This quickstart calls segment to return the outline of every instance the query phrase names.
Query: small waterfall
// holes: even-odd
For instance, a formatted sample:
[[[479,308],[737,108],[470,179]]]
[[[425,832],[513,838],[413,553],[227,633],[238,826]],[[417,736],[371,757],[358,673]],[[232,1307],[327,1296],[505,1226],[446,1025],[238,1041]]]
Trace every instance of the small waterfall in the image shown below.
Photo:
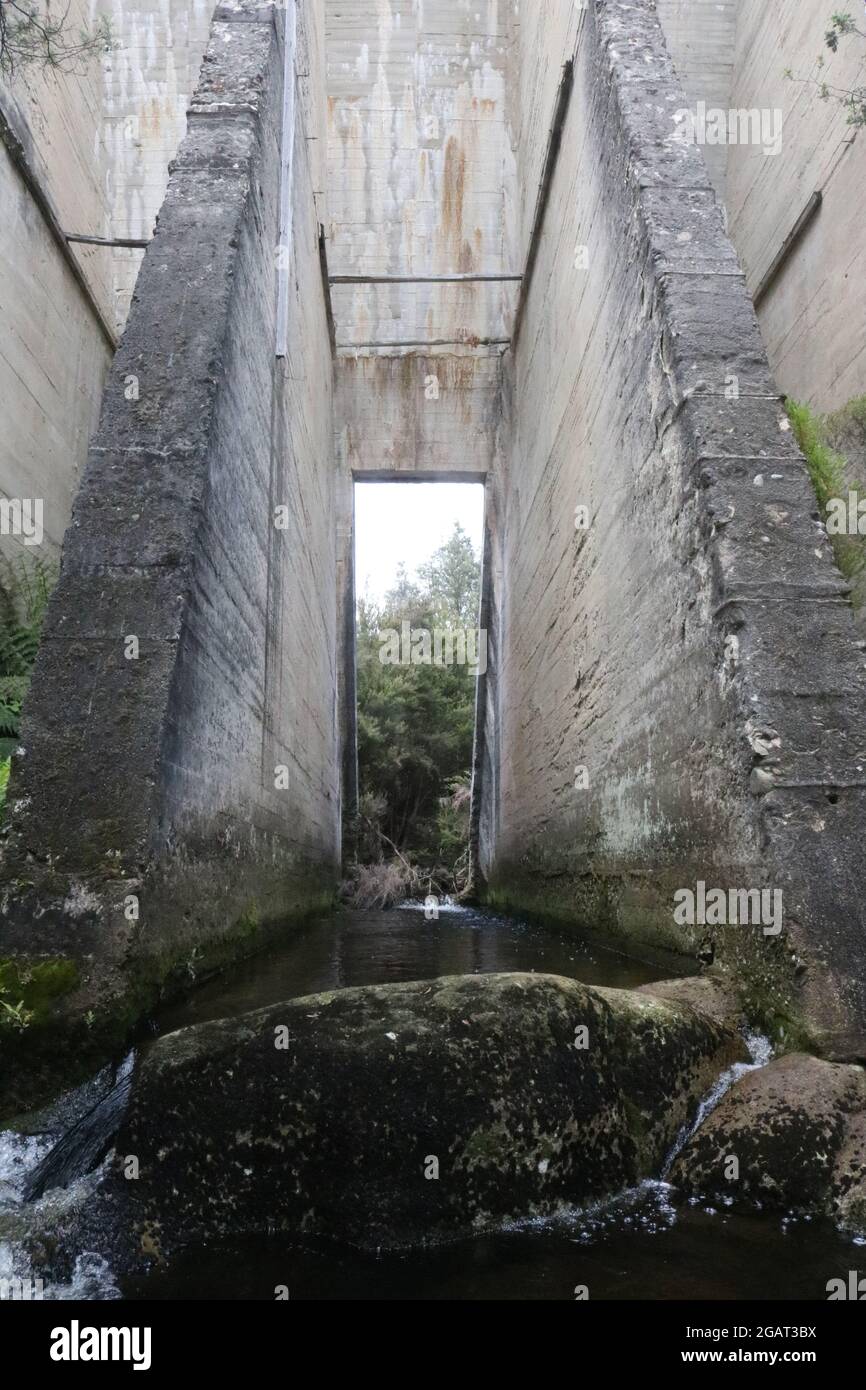
[[[773,1057],[772,1043],[765,1036],[744,1032],[743,1037],[751,1060],[747,1063],[735,1063],[721,1074],[701,1101],[693,1121],[683,1126],[662,1168],[661,1179],[665,1181],[675,1160],[708,1117],[735,1083],[746,1074],[765,1067]]]

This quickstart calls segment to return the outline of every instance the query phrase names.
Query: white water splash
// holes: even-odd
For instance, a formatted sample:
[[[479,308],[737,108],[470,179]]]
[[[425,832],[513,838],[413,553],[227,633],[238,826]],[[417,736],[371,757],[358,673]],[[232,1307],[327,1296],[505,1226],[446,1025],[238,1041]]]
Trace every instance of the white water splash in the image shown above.
[[[20,1204],[22,1190],[27,1178],[52,1148],[54,1141],[49,1135],[30,1136],[11,1131],[0,1132],[0,1211],[11,1206]]]
[[[722,1073],[701,1101],[694,1119],[680,1131],[658,1179],[647,1179],[637,1185],[583,1206],[564,1205],[556,1212],[540,1217],[518,1219],[505,1223],[500,1229],[511,1233],[570,1229],[573,1242],[582,1245],[594,1244],[612,1230],[656,1234],[674,1226],[678,1219],[678,1209],[671,1200],[676,1188],[665,1179],[674,1160],[734,1084],[743,1076],[767,1065],[774,1055],[770,1040],[758,1034],[744,1033],[743,1038],[751,1059],[746,1063],[736,1063]]]
[[[93,1195],[112,1157],[109,1153],[96,1170],[77,1178],[65,1188],[56,1188],[37,1201],[24,1203],[23,1193],[29,1177],[54,1147],[58,1137],[56,1132],[32,1136],[4,1130],[0,1135],[0,1283],[13,1284],[32,1300],[97,1301],[118,1299],[122,1296],[110,1267],[102,1256],[85,1250],[77,1255],[69,1282],[41,1282],[40,1270],[34,1267],[27,1249],[27,1241],[43,1232],[55,1230],[62,1219],[82,1207]],[[117,1070],[116,1080],[128,1075],[135,1060],[131,1052]],[[85,1086],[72,1093],[72,1098],[85,1093]]]
[[[0,1241],[0,1285],[7,1287],[12,1284],[20,1291],[15,1301],[95,1301],[111,1301],[123,1297],[103,1256],[89,1251],[77,1255],[70,1280],[66,1283],[43,1282],[38,1272],[34,1269],[24,1248],[18,1243]]]
[[[666,1178],[675,1160],[708,1117],[735,1083],[747,1074],[765,1067],[772,1060],[773,1048],[770,1040],[762,1035],[745,1032],[743,1036],[750,1058],[749,1063],[735,1063],[720,1075],[709,1091],[700,1102],[694,1120],[682,1128],[662,1168],[662,1179]]]
[[[451,915],[470,915],[472,910],[454,901],[449,895],[436,902],[435,911],[439,914],[447,913]],[[422,900],[405,900],[397,904],[396,910],[424,912],[433,910]]]

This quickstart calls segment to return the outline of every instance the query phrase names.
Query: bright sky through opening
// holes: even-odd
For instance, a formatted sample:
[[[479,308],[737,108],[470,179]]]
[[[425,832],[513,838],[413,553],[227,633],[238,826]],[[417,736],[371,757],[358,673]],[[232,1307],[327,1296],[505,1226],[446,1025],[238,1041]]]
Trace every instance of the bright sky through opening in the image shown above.
[[[481,484],[400,483],[355,483],[356,596],[378,603],[394,585],[398,567],[402,562],[410,576],[450,537],[457,521],[469,536],[479,558],[483,540],[484,488]]]

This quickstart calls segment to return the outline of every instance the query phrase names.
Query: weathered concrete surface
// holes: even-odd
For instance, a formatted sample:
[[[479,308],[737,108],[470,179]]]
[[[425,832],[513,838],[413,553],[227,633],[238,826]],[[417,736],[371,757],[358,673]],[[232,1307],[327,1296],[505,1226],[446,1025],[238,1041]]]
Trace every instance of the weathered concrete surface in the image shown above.
[[[742,7],[741,0],[656,0],[657,11],[671,56],[692,111],[700,100],[708,107],[729,111],[733,78],[738,15]],[[714,189],[721,204],[725,204],[729,147],[725,143],[702,146],[702,151]]]
[[[413,275],[502,271],[506,211],[512,186],[507,121],[509,39],[513,16],[507,0],[493,0],[483,6],[456,6],[449,0],[382,0],[348,4],[327,0],[328,162],[328,228],[331,273]],[[425,285],[335,286],[334,303],[339,342],[447,339],[469,335],[503,336],[517,290],[500,284]]]
[[[496,471],[500,455],[501,383],[501,355],[461,348],[451,353],[372,354],[340,357],[338,362],[335,416],[339,465],[359,479],[398,479],[402,475],[420,475],[433,481],[438,479],[483,481]]]
[[[96,11],[108,15],[115,45],[102,64],[100,171],[112,237],[149,239],[166,192],[169,165],[185,136],[187,110],[194,91],[216,4],[214,0],[123,0],[97,0]],[[136,249],[114,248],[92,252],[111,279],[112,313],[119,332],[124,328],[144,252]]]
[[[285,362],[274,358],[283,54],[273,6],[234,2],[219,9],[183,145],[174,168],[156,237],[148,251],[64,549],[62,579],[52,602],[12,777],[3,882],[0,964],[34,1017],[23,1034],[6,1027],[0,1035],[0,1095],[11,1110],[35,1101],[65,1067],[83,1072],[163,990],[256,945],[269,925],[328,900],[336,874],[339,851],[339,745],[336,711],[336,606],[330,359],[305,132],[297,126],[290,349]]]
[[[841,42],[835,55],[825,47],[824,36],[833,7],[819,2],[740,0],[732,100],[734,107],[779,109],[783,114],[782,152],[778,157],[765,158],[751,146],[730,147],[728,162],[728,202],[731,233],[743,263],[750,289],[754,292],[815,190],[823,194],[822,208],[790,256],[759,308],[760,327],[779,386],[788,394],[827,412],[866,392],[866,350],[862,328],[866,313],[866,245],[862,234],[866,180],[866,137],[846,124],[846,113],[835,101],[823,102],[815,81],[785,79],[787,68],[799,79],[817,79],[840,91],[863,85],[864,41],[856,35]],[[841,6],[860,22],[862,7]],[[819,54],[824,60],[823,70],[815,65]]]
[[[512,438],[498,535],[500,584],[492,621],[498,645],[497,782],[484,788],[480,864],[494,902],[532,909],[610,936],[718,957],[736,973],[747,1009],[789,1037],[804,1029],[833,1056],[866,1055],[866,953],[860,873],[866,756],[864,665],[839,576],[768,368],[751,304],[697,147],[677,137],[670,113],[685,105],[653,7],[600,0],[581,13],[574,92],[523,330],[510,363],[504,432]],[[681,927],[674,921],[674,894],[701,881],[709,887],[782,890],[784,927],[778,938],[764,937],[761,926]],[[553,105],[532,95],[553,85],[543,33],[526,14],[520,32],[525,110]],[[535,135],[518,143],[525,153],[541,148]],[[588,509],[588,528],[576,529],[581,505]],[[520,182],[531,185],[530,169],[519,163]]]
[[[113,0],[72,0],[64,6],[69,40],[104,13],[112,22],[113,49],[52,72],[35,65],[0,83],[0,255],[4,269],[0,291],[0,488],[8,498],[40,498],[44,504],[44,547],[35,553],[56,558],[99,414],[100,397],[112,355],[112,329],[122,330],[143,252],[58,243],[35,198],[8,154],[17,145],[56,216],[55,231],[110,237],[149,237],[167,186],[169,160],[177,153],[214,6],[213,0],[124,0],[122,7]],[[21,538],[0,536],[0,552],[11,557],[22,552]],[[76,281],[65,256],[76,264],[83,280]]]
[[[741,1207],[829,1216],[854,1233],[866,1233],[866,1074],[861,1067],[836,1065],[793,1052],[742,1078],[730,1090],[679,1155],[671,1171],[671,1180],[684,1190]]]
[[[739,1038],[691,1011],[618,990],[595,990],[555,976],[515,975],[464,977],[336,991],[184,1030],[159,1040],[140,1069],[116,1153],[138,1156],[140,1177],[133,1183],[118,1175],[113,1183],[129,1203],[140,1255],[163,1256],[186,1242],[273,1229],[328,1236],[373,1248],[429,1242],[535,1215],[615,1191],[659,1170],[676,1136],[719,1071],[743,1053]]]
[[[0,535],[0,552],[8,559],[56,557],[71,513],[72,500],[98,414],[100,394],[111,357],[110,347],[72,272],[57,250],[55,241],[4,145],[0,145],[0,261],[3,267],[0,285],[0,488],[3,498],[42,500],[42,544],[39,549],[25,544],[21,536]]]
[[[819,0],[781,0],[770,6],[762,0],[656,0],[659,16],[691,110],[702,100],[707,107],[781,118],[781,149],[769,154],[753,141],[702,146],[716,192],[726,206],[729,232],[743,265],[750,291],[755,293],[815,191],[822,193],[822,208],[791,252],[757,309],[760,325],[775,378],[785,393],[826,412],[864,393],[863,323],[863,189],[866,185],[866,146],[862,133],[847,124],[845,111],[835,99],[821,100],[822,83],[839,93],[862,84],[863,40],[856,35],[842,41],[835,55],[824,44],[832,9]]]
[[[320,899],[336,868],[341,758],[351,784],[351,743],[335,727],[353,697],[350,667],[336,674],[337,633],[350,630],[350,475],[488,476],[489,498],[484,604],[491,668],[481,690],[473,833],[490,896],[617,939],[714,957],[738,980],[739,1006],[767,1026],[846,1058],[866,1056],[866,959],[859,871],[866,778],[864,664],[802,462],[787,430],[738,262],[726,237],[702,157],[671,121],[685,101],[651,3],[548,3],[511,17],[508,7],[416,9],[395,3],[331,10],[331,271],[511,270],[523,264],[562,56],[577,48],[575,87],[522,331],[505,368],[465,342],[498,322],[483,288],[352,290],[336,306],[356,345],[373,333],[454,334],[460,347],[339,363],[339,485],[333,485],[330,367],[314,239],[320,132],[305,130],[296,158],[292,341],[288,363],[275,366],[273,248],[277,233],[280,54],[266,7],[229,6],[218,22],[188,132],[108,393],[47,631],[14,779],[1,963],[36,1017],[24,1049],[50,1072],[71,1018],[82,1024],[75,1057],[82,1067],[120,1021],[137,1015],[161,985],[250,947],[259,924]],[[679,926],[673,894],[701,883],[784,894],[784,928]],[[271,525],[285,500],[287,530]]]

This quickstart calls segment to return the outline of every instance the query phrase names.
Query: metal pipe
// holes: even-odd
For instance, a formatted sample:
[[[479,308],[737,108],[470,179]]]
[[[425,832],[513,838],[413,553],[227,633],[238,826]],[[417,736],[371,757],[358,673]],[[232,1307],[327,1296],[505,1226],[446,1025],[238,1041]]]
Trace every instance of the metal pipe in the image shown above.
[[[330,284],[356,285],[373,284],[412,284],[465,283],[481,282],[486,283],[519,282],[524,278],[521,274],[497,274],[468,273],[464,274],[411,276],[393,275],[330,275]]]
[[[553,121],[549,135],[544,164],[537,197],[535,212],[519,300],[516,311],[512,337],[512,346],[516,345],[520,332],[526,304],[531,287],[546,213],[561,146],[562,134],[574,85],[574,61],[570,58],[564,65],[556,100]]]
[[[66,242],[73,243],[98,246],[137,249],[144,249],[148,247],[151,239],[119,238],[104,238],[82,234],[66,234]]]
[[[43,186],[39,176],[29,161],[25,143],[18,135],[5,111],[0,106],[0,138],[43,218],[49,231],[93,314],[109,348],[113,352],[117,346],[117,338],[113,328],[104,315],[96,296],[80,263],[70,248],[50,195]]]
[[[332,357],[336,355],[337,349],[335,321],[334,319],[328,271],[327,252],[324,227],[320,223],[318,240],[320,265],[330,346],[331,346]]]
[[[457,346],[469,348],[492,346],[507,346],[512,342],[511,338],[472,338],[470,339],[435,339],[381,342],[342,343],[337,345],[337,349],[341,351],[353,351],[363,349],[393,349],[415,347],[429,348],[447,346]]]
[[[764,276],[763,276],[753,297],[753,303],[756,309],[771,287],[783,265],[822,206],[823,197],[821,191],[815,191],[811,196],[790,232],[786,237]]]
[[[277,305],[276,356],[282,358],[288,356],[288,327],[293,226],[293,180],[295,121],[295,59],[297,36],[297,9],[295,0],[287,0],[284,33],[284,78],[281,153],[279,252],[277,275],[278,292]]]

